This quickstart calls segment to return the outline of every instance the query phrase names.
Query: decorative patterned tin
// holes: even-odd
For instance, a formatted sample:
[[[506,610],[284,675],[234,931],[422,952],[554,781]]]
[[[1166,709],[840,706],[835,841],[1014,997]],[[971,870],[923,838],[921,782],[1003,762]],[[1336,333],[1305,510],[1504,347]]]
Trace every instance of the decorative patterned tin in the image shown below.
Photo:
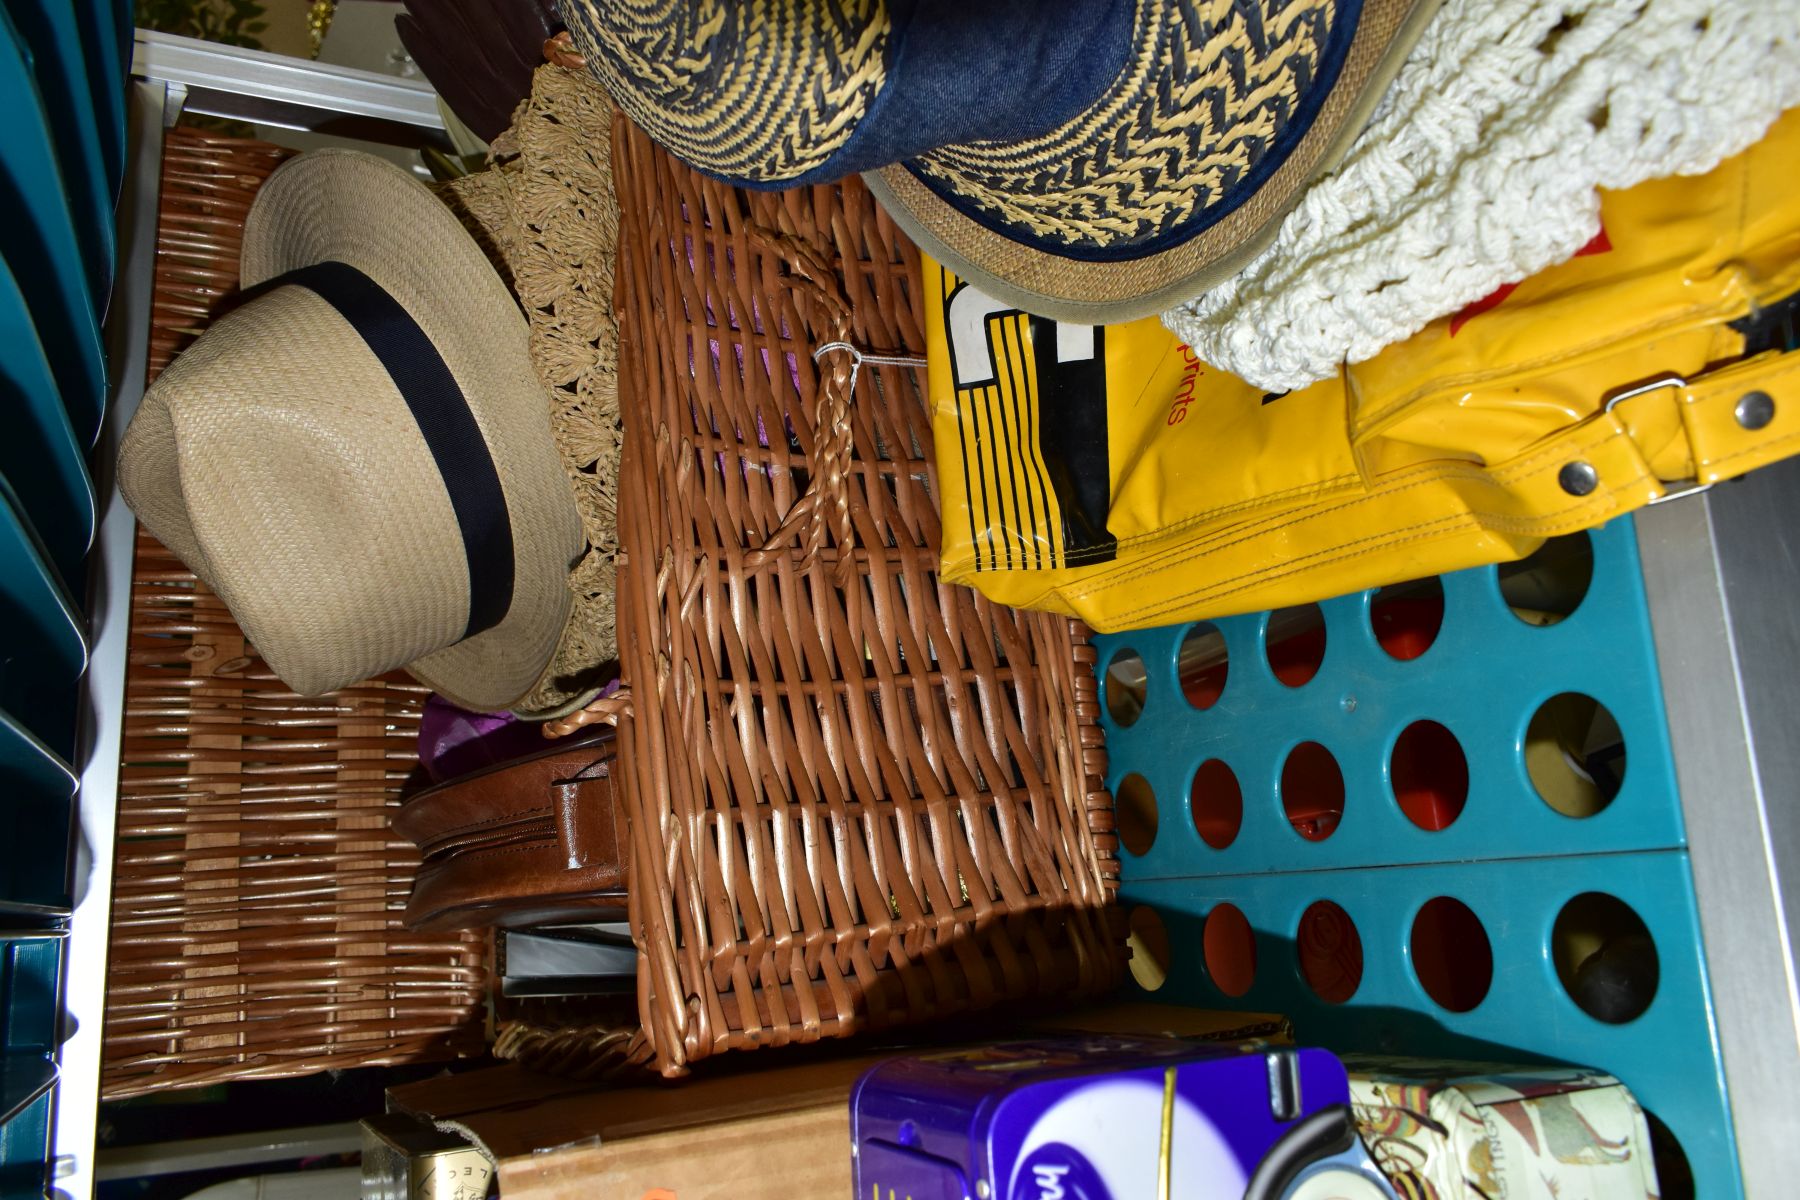
[[[1646,1119],[1629,1091],[1612,1077],[1576,1069],[1521,1069],[1498,1075],[1494,1068],[1466,1064],[1356,1058],[1347,1059],[1353,1110],[1364,1145],[1403,1195],[1424,1200],[1572,1200],[1640,1200],[1658,1195]]]

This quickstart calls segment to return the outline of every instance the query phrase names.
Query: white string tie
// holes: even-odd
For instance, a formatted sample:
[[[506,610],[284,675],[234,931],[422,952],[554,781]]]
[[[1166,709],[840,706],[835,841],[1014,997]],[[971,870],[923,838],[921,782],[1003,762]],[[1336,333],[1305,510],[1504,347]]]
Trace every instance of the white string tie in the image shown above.
[[[839,350],[847,352],[852,356],[852,365],[849,382],[850,388],[853,394],[860,366],[865,362],[877,365],[923,367],[927,365],[927,360],[919,356],[891,355],[878,355],[864,352],[849,342],[843,341],[831,341],[818,346],[811,356],[816,363],[828,351]]]

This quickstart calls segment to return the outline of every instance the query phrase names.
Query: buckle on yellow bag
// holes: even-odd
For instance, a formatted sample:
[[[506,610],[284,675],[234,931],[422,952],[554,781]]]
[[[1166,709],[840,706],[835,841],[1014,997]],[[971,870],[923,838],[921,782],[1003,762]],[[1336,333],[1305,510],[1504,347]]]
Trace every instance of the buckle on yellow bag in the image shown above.
[[[1611,413],[1616,406],[1629,399],[1666,388],[1679,392],[1688,388],[1688,379],[1671,372],[1659,378],[1626,390],[1608,399],[1602,412]],[[1668,489],[1661,495],[1647,501],[1645,506],[1651,506],[1702,493],[1715,486],[1710,482],[1701,482],[1693,477],[1685,480],[1669,481],[1666,485]]]

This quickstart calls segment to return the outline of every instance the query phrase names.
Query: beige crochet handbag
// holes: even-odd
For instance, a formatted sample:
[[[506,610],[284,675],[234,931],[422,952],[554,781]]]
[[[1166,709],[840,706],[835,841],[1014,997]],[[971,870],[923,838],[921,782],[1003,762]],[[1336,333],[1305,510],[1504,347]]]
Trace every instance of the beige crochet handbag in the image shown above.
[[[618,658],[613,622],[618,541],[616,508],[621,436],[617,387],[618,329],[612,306],[618,223],[609,148],[612,105],[600,87],[576,73],[548,64],[537,69],[530,97],[520,105],[511,128],[492,144],[493,167],[447,184],[444,193],[514,289],[529,322],[531,359],[552,402],[551,424],[581,516],[588,549],[569,574],[573,612],[545,681],[514,710],[536,719],[565,715],[594,698]]]

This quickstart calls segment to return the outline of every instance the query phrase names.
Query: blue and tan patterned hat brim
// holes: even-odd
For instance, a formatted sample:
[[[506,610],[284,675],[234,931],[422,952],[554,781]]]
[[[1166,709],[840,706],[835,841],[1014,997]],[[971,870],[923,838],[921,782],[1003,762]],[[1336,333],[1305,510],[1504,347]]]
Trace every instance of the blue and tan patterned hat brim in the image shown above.
[[[993,297],[1044,317],[1089,324],[1119,323],[1151,315],[1202,293],[1265,250],[1309,181],[1333,168],[1369,119],[1419,33],[1438,7],[1438,0],[1363,0],[1328,89],[1310,89],[1319,109],[1289,143],[1258,147],[1246,130],[1259,124],[1266,93],[1283,85],[1278,77],[1261,86],[1228,87],[1204,104],[1164,105],[1184,85],[1133,79],[1109,103],[1028,146],[954,146],[864,176],[890,215],[928,254]],[[1182,39],[1188,6],[1140,0],[1148,17],[1139,27],[1147,55]]]
[[[922,248],[985,292],[1028,311],[1067,321],[1110,323],[1145,317],[1205,291],[1265,248],[1309,181],[1333,167],[1364,124],[1440,0],[953,0],[562,0],[575,42],[623,109],[669,151],[708,174],[752,188],[827,182],[860,171],[891,215]]]

